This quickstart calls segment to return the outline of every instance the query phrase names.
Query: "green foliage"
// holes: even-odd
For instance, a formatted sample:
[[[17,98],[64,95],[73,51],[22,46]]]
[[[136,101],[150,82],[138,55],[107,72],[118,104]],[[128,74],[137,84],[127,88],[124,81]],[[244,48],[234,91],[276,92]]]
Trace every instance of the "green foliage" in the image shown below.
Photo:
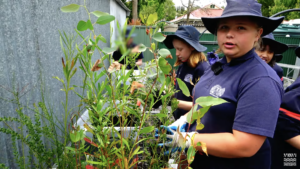
[[[290,9],[299,8],[300,8],[300,0],[258,0],[258,2],[262,4],[262,12],[264,16],[268,17],[273,15],[279,12]],[[300,13],[298,12],[290,12],[288,13],[282,14],[282,16],[285,16],[285,20],[288,20],[300,18]]]
[[[187,86],[186,85],[181,79],[177,78],[176,79],[180,89],[185,96],[190,97],[190,95],[191,97],[190,92]]]

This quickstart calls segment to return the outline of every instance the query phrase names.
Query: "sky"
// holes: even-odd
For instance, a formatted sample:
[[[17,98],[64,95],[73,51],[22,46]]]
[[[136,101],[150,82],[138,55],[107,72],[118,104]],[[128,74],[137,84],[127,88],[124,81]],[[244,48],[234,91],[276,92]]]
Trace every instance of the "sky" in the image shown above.
[[[221,6],[219,7],[225,6],[226,2],[226,0],[196,0],[195,3],[196,5],[200,6],[204,6],[211,3],[215,3],[216,5]],[[174,0],[173,1],[176,7],[177,6],[182,6],[181,0]],[[182,0],[184,3],[185,4],[187,4],[188,0]]]

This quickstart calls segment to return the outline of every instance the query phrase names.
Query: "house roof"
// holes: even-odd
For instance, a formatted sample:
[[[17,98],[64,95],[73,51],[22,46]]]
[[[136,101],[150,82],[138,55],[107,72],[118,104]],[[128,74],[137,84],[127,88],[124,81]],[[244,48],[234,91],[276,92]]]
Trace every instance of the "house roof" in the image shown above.
[[[215,5],[215,9],[223,9],[217,5],[213,4],[215,3],[211,3],[209,4],[204,6],[203,8],[210,8],[211,5]]]
[[[191,20],[201,20],[202,17],[217,17],[222,15],[223,11],[223,9],[217,9],[203,8],[199,8],[199,9],[192,11],[189,18]],[[187,19],[187,15],[186,14],[182,16],[170,21],[171,22],[176,23],[182,20],[186,20]]]
[[[127,7],[121,0],[115,0],[120,6],[128,12],[132,11],[128,8]]]

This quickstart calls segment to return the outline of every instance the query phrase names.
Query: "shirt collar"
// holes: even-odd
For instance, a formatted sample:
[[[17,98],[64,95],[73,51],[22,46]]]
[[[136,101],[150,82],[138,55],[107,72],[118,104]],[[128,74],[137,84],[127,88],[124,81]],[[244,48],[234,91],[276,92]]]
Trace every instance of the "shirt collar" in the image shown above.
[[[231,66],[238,65],[236,64],[242,63],[254,57],[256,53],[255,53],[254,49],[252,49],[244,55],[238,58],[232,59],[230,63],[227,65]],[[227,64],[227,61],[225,56],[218,62],[221,62],[223,64]]]

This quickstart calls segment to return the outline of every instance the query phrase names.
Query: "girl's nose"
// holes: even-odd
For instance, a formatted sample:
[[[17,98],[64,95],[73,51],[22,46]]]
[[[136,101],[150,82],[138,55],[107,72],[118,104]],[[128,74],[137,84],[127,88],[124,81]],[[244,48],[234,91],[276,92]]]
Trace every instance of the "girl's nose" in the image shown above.
[[[229,29],[226,35],[227,38],[233,38],[233,31],[230,29]]]

